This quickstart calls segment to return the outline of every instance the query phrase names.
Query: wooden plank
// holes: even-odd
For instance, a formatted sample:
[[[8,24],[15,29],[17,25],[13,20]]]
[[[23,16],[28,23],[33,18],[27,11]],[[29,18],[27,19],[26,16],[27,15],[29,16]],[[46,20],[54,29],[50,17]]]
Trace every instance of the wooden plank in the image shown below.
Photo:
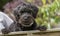
[[[32,31],[24,31],[12,32],[8,34],[4,34],[0,33],[0,36],[4,36],[2,35],[7,36],[18,36],[16,35],[21,36],[45,36],[43,35],[48,36],[53,36],[51,35],[55,36],[56,34],[56,36],[60,35],[60,28],[56,28],[54,29],[48,29],[45,31],[34,30]]]

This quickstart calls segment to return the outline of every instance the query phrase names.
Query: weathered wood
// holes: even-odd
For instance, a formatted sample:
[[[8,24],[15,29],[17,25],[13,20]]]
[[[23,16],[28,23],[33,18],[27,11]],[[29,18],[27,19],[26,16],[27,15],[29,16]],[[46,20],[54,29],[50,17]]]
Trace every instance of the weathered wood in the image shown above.
[[[45,31],[34,30],[32,31],[24,31],[12,32],[8,34],[4,34],[0,33],[0,36],[60,36],[60,28],[55,28],[57,29],[48,29]]]

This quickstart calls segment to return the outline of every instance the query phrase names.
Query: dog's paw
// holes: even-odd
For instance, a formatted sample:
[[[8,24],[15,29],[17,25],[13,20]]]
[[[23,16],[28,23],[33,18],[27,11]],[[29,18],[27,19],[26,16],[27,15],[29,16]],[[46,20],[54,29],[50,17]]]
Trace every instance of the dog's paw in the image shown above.
[[[47,30],[47,27],[45,26],[40,26],[39,25],[38,30],[43,31]]]
[[[3,34],[7,34],[11,31],[7,29],[3,29],[1,30]]]

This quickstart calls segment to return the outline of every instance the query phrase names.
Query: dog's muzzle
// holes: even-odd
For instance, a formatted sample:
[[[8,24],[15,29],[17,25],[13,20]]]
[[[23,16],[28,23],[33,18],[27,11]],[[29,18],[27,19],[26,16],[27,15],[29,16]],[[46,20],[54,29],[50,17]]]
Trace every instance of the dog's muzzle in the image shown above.
[[[33,24],[33,20],[32,16],[28,14],[25,14],[21,16],[20,20],[19,20],[22,26],[27,27],[31,26]]]

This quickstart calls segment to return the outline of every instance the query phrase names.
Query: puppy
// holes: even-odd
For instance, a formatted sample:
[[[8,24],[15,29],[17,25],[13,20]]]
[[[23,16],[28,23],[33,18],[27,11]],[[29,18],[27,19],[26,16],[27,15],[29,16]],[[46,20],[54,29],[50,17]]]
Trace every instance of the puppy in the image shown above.
[[[6,31],[6,28],[5,31],[3,30],[3,32],[4,34],[10,33],[9,32],[15,32],[15,31],[29,31],[29,30],[40,30],[43,31],[47,29],[45,26],[37,26],[37,25],[34,19],[35,19],[38,12],[38,8],[36,6],[29,3],[25,3],[26,4],[20,5],[18,7],[16,7],[16,9],[14,9],[14,14],[17,22],[18,22],[14,24],[11,24],[10,27],[7,29],[9,32]],[[4,33],[4,32],[7,32],[7,33]]]

